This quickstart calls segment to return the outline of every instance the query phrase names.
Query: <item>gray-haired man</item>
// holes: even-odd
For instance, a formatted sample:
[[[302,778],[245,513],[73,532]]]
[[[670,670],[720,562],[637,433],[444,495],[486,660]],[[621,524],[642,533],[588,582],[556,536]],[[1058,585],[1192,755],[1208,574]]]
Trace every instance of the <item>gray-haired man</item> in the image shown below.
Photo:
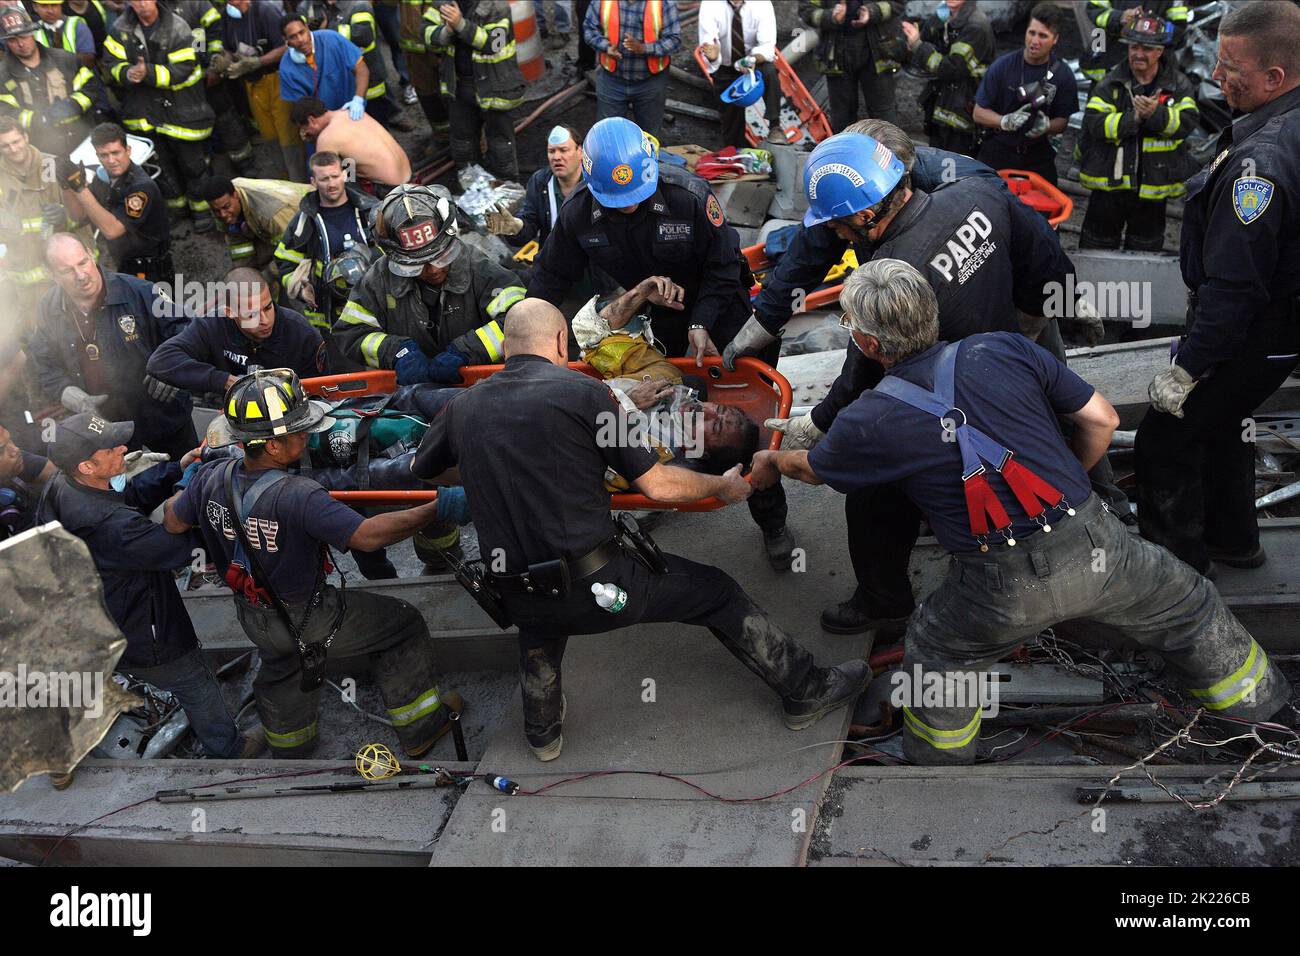
[[[1026,639],[1063,620],[1092,620],[1140,647],[1159,651],[1196,700],[1212,713],[1263,721],[1287,705],[1290,685],[1205,579],[1164,550],[1131,535],[1090,490],[1086,471],[1104,454],[1119,418],[1107,400],[1045,350],[1014,333],[982,333],[952,344],[938,342],[937,301],[918,270],[898,260],[882,259],[861,266],[846,283],[841,299],[854,346],[886,368],[885,378],[839,414],[826,438],[813,451],[763,452],[754,458],[753,482],[761,488],[780,474],[847,493],[868,485],[895,482],[927,517],[939,540],[955,559],[946,580],[911,616],[905,640],[904,673],[943,672],[945,691],[970,680]],[[940,707],[920,705],[921,679],[904,708],[904,751],[915,763],[969,763],[975,760],[980,724],[980,702],[945,696]],[[1070,446],[1062,437],[1056,416],[1069,419],[1075,428]]]

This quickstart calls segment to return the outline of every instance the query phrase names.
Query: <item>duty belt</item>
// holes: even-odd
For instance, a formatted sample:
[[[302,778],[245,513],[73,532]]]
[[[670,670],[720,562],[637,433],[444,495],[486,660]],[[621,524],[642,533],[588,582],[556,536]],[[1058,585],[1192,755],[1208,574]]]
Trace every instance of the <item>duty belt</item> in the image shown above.
[[[125,257],[118,265],[118,271],[125,274],[138,276],[138,278],[159,280],[174,273],[173,261],[170,252],[159,256],[137,257]]]
[[[561,559],[530,565],[527,571],[515,574],[497,574],[489,572],[486,577],[491,588],[510,593],[536,593],[549,594],[553,588],[552,578],[561,577],[567,582],[579,580],[598,572],[623,550],[616,538],[612,538],[581,557],[567,560]]]

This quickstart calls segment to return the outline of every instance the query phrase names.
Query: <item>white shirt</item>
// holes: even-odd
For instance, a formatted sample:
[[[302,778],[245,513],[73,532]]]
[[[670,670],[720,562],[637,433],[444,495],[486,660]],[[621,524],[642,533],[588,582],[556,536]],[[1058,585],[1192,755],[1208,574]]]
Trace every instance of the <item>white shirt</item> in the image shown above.
[[[700,45],[715,43],[720,47],[719,59],[707,61],[710,73],[714,73],[722,64],[731,65],[747,53],[761,56],[770,62],[775,60],[777,30],[775,13],[771,0],[747,0],[740,6],[738,14],[741,18],[746,50],[735,52],[730,50],[733,7],[729,0],[702,0],[699,7],[698,28]]]

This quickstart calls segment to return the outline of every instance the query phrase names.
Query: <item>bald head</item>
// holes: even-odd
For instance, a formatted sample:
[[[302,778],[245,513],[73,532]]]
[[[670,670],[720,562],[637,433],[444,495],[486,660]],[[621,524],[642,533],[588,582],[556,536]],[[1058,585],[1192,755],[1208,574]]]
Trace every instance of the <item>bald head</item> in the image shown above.
[[[58,285],[84,312],[87,305],[96,301],[103,290],[103,281],[96,264],[92,250],[78,236],[64,232],[53,234],[47,241],[45,248],[45,258],[51,276]]]
[[[568,330],[567,323],[562,313],[547,301],[537,298],[526,298],[515,304],[509,311],[504,326],[504,347],[506,358],[522,354],[539,355],[558,365],[567,365],[568,345]]]

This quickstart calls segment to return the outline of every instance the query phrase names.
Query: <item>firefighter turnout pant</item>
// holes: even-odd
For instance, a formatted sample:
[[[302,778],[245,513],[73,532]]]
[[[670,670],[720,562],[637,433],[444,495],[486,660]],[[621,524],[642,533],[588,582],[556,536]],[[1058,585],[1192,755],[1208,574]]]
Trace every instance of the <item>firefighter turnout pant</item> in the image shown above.
[[[985,671],[1018,645],[1061,621],[1078,622],[1094,634],[1099,626],[1132,647],[1158,652],[1192,701],[1212,714],[1264,721],[1288,703],[1291,687],[1264,651],[1227,608],[1211,583],[1168,552],[1127,531],[1094,494],[1070,517],[1062,516],[1049,533],[1037,532],[1012,548],[1000,543],[986,553],[974,551],[953,555],[948,575],[935,592],[923,601],[909,622],[901,682],[904,718],[904,754],[917,764],[970,764],[975,760],[981,721],[981,700],[971,693]]]
[[[358,590],[347,590],[344,620],[328,651],[330,661],[367,656],[395,733],[406,752],[421,752],[448,720],[434,674],[434,661],[426,623],[416,607],[397,599]],[[257,707],[273,757],[302,758],[310,756],[318,740],[319,691],[303,692],[300,686],[300,663],[295,643],[275,609],[255,606],[237,594],[235,601],[238,617],[246,634],[260,650],[261,666],[253,687]],[[302,636],[305,644],[325,641],[344,595],[332,586],[326,586]],[[307,602],[286,606],[295,622],[302,620]]]
[[[210,173],[207,138],[191,141],[171,138],[154,132],[153,140],[161,173],[158,184],[172,218],[182,216],[188,207],[189,216],[204,229],[212,224],[209,205],[203,197],[204,184]]]
[[[470,164],[480,164],[494,175],[504,179],[518,180],[518,172],[514,126],[510,111],[483,109],[478,103],[473,83],[462,77],[458,79],[455,95],[448,104],[450,120],[450,147],[453,159],[458,170]],[[487,147],[484,152],[480,142],[482,137]]]
[[[668,568],[665,574],[655,574],[624,553],[591,576],[572,582],[569,594],[561,599],[518,593],[505,595],[505,603],[519,630],[519,670],[526,737],[533,747],[551,744],[561,734],[562,708],[561,666],[568,635],[600,633],[627,626],[664,622],[679,622],[708,628],[731,654],[785,700],[803,697],[818,673],[812,654],[782,630],[729,575],[717,568],[665,553]],[[613,582],[627,593],[626,606],[614,614],[597,606],[590,590],[592,581]]]

